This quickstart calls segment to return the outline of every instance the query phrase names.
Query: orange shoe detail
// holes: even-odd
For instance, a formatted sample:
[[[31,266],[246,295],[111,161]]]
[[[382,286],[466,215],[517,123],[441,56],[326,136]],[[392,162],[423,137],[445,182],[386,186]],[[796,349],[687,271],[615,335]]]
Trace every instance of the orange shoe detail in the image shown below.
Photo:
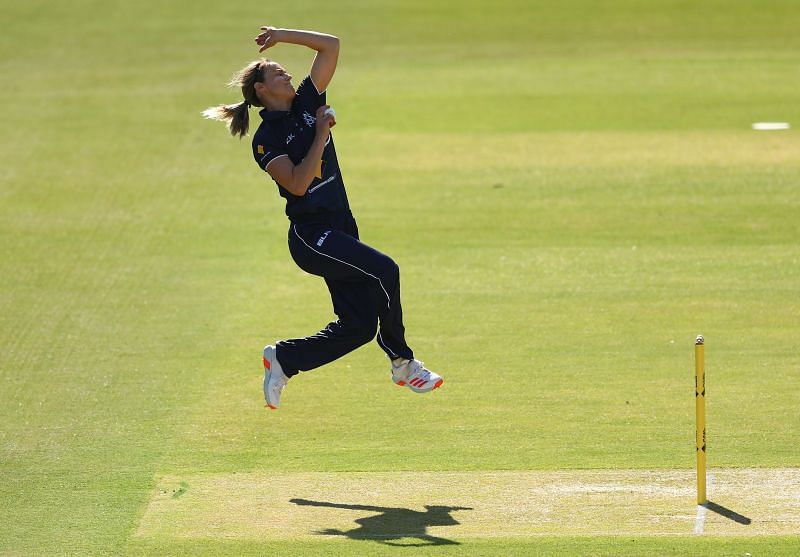
[[[397,383],[395,383],[399,386],[404,386],[406,385],[405,381],[401,381]]]
[[[262,356],[263,364],[266,370],[267,369],[271,369],[271,365],[268,359],[267,358]]]
[[[264,405],[272,410],[276,410],[278,408],[274,406],[273,406],[268,403]]]
[[[435,385],[432,390],[434,390],[440,387],[443,383],[443,379],[440,379]]]

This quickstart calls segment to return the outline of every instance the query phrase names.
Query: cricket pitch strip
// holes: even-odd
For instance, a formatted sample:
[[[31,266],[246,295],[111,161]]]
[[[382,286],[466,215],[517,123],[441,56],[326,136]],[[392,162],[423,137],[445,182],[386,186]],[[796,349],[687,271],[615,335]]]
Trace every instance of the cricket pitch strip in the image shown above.
[[[146,537],[261,539],[357,539],[398,540],[409,537],[449,544],[460,538],[559,536],[674,536],[695,535],[730,536],[796,535],[800,530],[800,468],[733,469],[711,469],[707,506],[696,506],[695,470],[584,470],[560,471],[382,472],[304,473],[275,474],[254,472],[160,477],[135,536]]]

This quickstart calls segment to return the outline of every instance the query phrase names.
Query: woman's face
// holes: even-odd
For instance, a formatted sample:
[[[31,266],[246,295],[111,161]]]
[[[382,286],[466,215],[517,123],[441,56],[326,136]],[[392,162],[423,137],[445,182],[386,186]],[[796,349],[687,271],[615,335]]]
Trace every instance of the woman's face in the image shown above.
[[[286,72],[280,64],[273,62],[266,65],[264,72],[263,86],[269,97],[276,99],[286,99],[293,98],[295,94],[295,90],[291,82],[292,76]]]

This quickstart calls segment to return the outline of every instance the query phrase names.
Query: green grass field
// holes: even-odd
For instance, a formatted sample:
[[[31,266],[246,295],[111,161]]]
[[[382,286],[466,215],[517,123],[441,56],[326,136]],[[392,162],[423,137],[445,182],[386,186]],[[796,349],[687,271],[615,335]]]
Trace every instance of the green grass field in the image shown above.
[[[798,555],[798,483],[785,483],[786,507],[755,506],[758,481],[719,503],[755,522],[695,536],[693,341],[698,332],[706,336],[709,469],[786,470],[786,478],[800,467],[798,397],[800,362],[800,138],[796,131],[754,132],[750,123],[775,120],[800,126],[800,7],[792,0],[463,1],[311,2],[264,7],[216,2],[3,2],[0,176],[0,555]],[[300,272],[288,254],[282,199],[253,163],[248,144],[228,137],[223,126],[199,117],[205,107],[239,99],[223,85],[234,71],[258,54],[251,37],[265,24],[331,32],[343,39],[339,67],[327,97],[337,111],[336,146],[363,240],[391,255],[401,266],[407,337],[418,356],[446,378],[444,388],[424,397],[393,386],[376,343],[290,382],[277,413],[262,408],[260,352],[265,342],[313,333],[333,317],[323,281]],[[554,531],[530,534],[532,508],[503,508],[504,494],[480,487],[494,474],[621,473],[628,470],[686,476],[669,516],[685,517],[685,534],[650,524],[639,532],[616,528],[612,516],[649,511],[644,503],[625,508],[601,497],[592,523],[554,522]],[[369,536],[320,535],[303,528],[313,520],[350,523],[371,513],[290,505],[288,498],[311,499],[333,503],[401,507]],[[383,538],[418,527],[423,505],[473,507],[450,515],[463,524],[430,528],[452,544],[399,549]],[[266,53],[286,66],[299,83],[314,55],[302,47],[279,45]],[[429,492],[405,484],[415,471],[474,479]],[[277,490],[287,535],[266,528],[267,488]],[[494,526],[469,516],[507,519]]]

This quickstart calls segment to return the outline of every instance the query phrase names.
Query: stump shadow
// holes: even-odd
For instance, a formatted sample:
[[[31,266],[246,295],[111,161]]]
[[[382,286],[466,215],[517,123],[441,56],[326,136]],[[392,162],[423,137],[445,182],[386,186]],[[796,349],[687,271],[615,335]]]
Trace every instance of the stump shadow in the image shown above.
[[[327,529],[315,532],[316,535],[343,536],[355,540],[369,540],[388,545],[402,547],[413,547],[447,545],[461,545],[456,541],[427,534],[428,526],[447,526],[460,524],[450,513],[454,511],[474,510],[468,507],[425,505],[426,511],[416,511],[412,509],[315,501],[295,498],[289,501],[297,505],[322,507],[364,511],[377,514],[354,520],[359,526],[350,530]],[[399,543],[395,540],[414,538],[421,541],[415,543]]]
[[[732,510],[711,501],[707,501],[706,503],[702,504],[705,508],[733,521],[743,525],[749,525],[752,521],[751,519]]]

